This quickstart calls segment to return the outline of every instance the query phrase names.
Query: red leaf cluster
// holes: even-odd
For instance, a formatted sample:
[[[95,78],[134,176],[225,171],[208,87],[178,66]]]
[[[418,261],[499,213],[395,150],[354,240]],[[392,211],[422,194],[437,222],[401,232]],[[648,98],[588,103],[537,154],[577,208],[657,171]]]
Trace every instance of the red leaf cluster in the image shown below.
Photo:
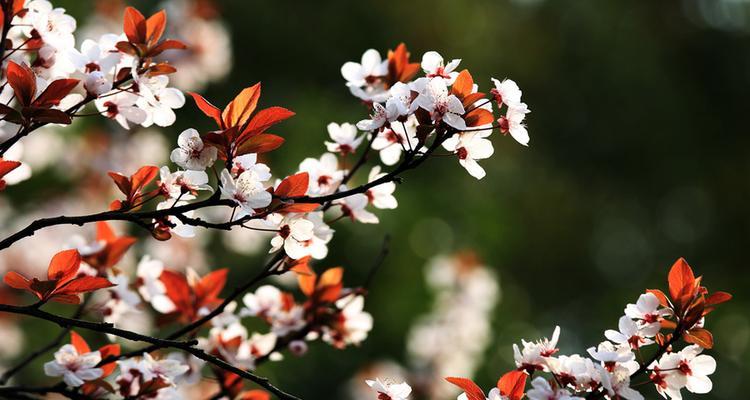
[[[197,319],[198,313],[201,308],[213,309],[223,301],[219,296],[226,283],[228,269],[225,268],[213,271],[201,278],[196,276],[190,276],[171,270],[164,270],[159,278],[165,285],[168,297],[175,304],[176,310],[165,320],[177,320],[188,323]]]
[[[400,43],[395,50],[389,50],[388,55],[388,69],[387,84],[389,87],[398,82],[408,82],[420,71],[420,63],[410,63],[409,60],[410,55],[405,44],[404,43]]]
[[[122,258],[126,252],[136,241],[135,237],[127,236],[117,236],[108,223],[104,221],[97,222],[96,241],[103,245],[102,249],[92,254],[89,254],[83,257],[83,261],[102,272],[114,267]]]
[[[220,130],[209,133],[206,137],[206,142],[216,147],[219,151],[219,156],[225,160],[249,153],[265,153],[275,150],[284,143],[284,139],[274,134],[266,133],[267,129],[293,116],[294,112],[282,107],[270,107],[259,111],[254,115],[261,92],[261,84],[258,83],[250,87],[243,89],[222,111],[199,94],[190,92],[198,107],[203,113],[214,120]]]
[[[81,257],[77,250],[65,250],[56,254],[50,262],[46,280],[40,280],[36,278],[29,279],[21,274],[14,271],[8,272],[3,279],[6,284],[16,289],[24,290],[32,293],[43,302],[52,301],[69,304],[78,304],[80,300],[80,294],[114,286],[111,282],[102,277],[82,276],[78,275],[81,261]]]
[[[483,108],[473,107],[476,102],[485,97],[484,93],[478,92],[472,93],[474,85],[473,76],[465,69],[460,72],[451,88],[451,93],[455,95],[462,102],[464,109],[468,111],[464,116],[467,127],[475,127],[490,124],[494,121],[494,117],[489,110]]]
[[[132,7],[127,7],[125,11],[123,29],[128,40],[119,42],[116,45],[119,51],[142,58],[151,58],[157,56],[166,50],[175,49],[182,50],[188,47],[184,44],[177,40],[168,39],[160,41],[165,31],[167,19],[166,12],[162,10],[154,14],[147,19],[136,9]],[[174,72],[174,68],[165,64],[155,64],[157,65],[150,67],[160,73],[167,73]]]
[[[503,375],[497,382],[497,387],[501,395],[510,400],[520,400],[524,396],[527,374],[522,371],[514,370]],[[469,400],[485,400],[486,398],[484,393],[480,387],[470,379],[457,377],[447,377],[446,380],[462,389]]]
[[[6,71],[7,83],[10,85],[21,108],[20,112],[4,104],[0,104],[0,115],[4,115],[4,120],[20,124],[25,124],[30,122],[43,123],[71,124],[71,117],[61,110],[51,108],[59,105],[61,100],[71,92],[80,81],[76,79],[59,79],[53,81],[37,96],[37,87],[36,76],[31,68],[24,63],[18,64],[9,60]]]
[[[110,209],[114,211],[119,210],[137,210],[140,206],[139,201],[150,194],[148,193],[142,193],[143,188],[155,179],[159,170],[157,166],[144,166],[129,177],[127,177],[119,173],[110,171],[108,174],[112,179],[120,190],[127,197],[123,200],[115,200],[110,205]]]

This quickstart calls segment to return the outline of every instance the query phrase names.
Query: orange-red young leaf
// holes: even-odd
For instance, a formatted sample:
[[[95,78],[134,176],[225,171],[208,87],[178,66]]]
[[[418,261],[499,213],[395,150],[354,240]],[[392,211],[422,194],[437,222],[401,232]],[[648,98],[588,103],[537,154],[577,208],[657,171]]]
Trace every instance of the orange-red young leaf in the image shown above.
[[[59,79],[50,83],[44,91],[33,101],[32,106],[43,108],[47,108],[59,105],[61,100],[71,92],[76,87],[79,82],[77,79]]]
[[[261,84],[258,83],[250,87],[243,89],[225,108],[222,113],[222,118],[225,127],[239,127],[245,124],[255,109],[261,92]]]
[[[71,339],[71,343],[80,354],[88,353],[92,351],[89,346],[83,338],[79,334],[74,331],[70,332]]]
[[[692,293],[695,288],[695,277],[691,268],[684,258],[680,258],[673,265],[669,273],[668,278],[670,296],[674,302],[680,302],[682,297],[687,294]]]
[[[224,127],[223,126],[223,122],[221,116],[221,110],[212,104],[202,96],[200,94],[193,92],[187,92],[194,100],[198,108],[207,116],[213,119],[220,128]]]
[[[272,151],[280,147],[285,141],[283,138],[272,134],[261,134],[245,140],[238,146],[235,152],[235,156],[239,156],[252,153],[260,154]]]
[[[657,289],[647,289],[647,292],[655,295],[659,301],[661,306],[663,307],[670,308],[671,306],[668,301],[667,297],[661,290]]]
[[[275,195],[281,197],[293,197],[304,196],[307,191],[309,183],[309,174],[306,172],[302,172],[285,178],[278,186],[275,191]]]
[[[238,400],[270,400],[270,394],[262,390],[251,390],[240,393]]]
[[[215,270],[201,278],[200,283],[194,287],[196,295],[199,299],[208,300],[216,299],[225,285],[228,273],[228,269],[224,268],[223,269]]]
[[[50,262],[47,274],[49,280],[56,280],[63,283],[75,277],[80,266],[81,261],[81,257],[78,251],[74,249],[62,251],[54,255]]]
[[[315,290],[316,276],[311,270],[311,273],[303,274],[298,274],[297,278],[299,287],[300,287],[300,291],[304,294],[309,297],[313,294]]]
[[[132,7],[128,7],[125,9],[123,29],[130,43],[144,43],[146,38],[147,28],[145,18],[138,10]]]
[[[102,347],[99,350],[102,359],[105,359],[110,356],[119,356],[121,353],[120,344],[110,344]],[[111,362],[101,366],[103,373],[102,378],[109,376],[114,370],[118,364]]]
[[[259,111],[249,122],[246,127],[241,133],[238,140],[242,140],[262,133],[272,126],[281,122],[295,115],[295,113],[283,107],[274,106]]]
[[[0,158],[0,179],[10,172],[11,171],[15,169],[21,165],[22,164],[18,161],[2,160],[4,159]]]
[[[501,395],[506,397],[510,400],[519,400],[523,398],[526,384],[527,374],[522,371],[514,370],[503,375],[499,380],[496,387],[499,389]]]
[[[477,108],[469,112],[465,117],[466,125],[470,127],[477,127],[490,124],[494,121],[494,116],[489,110],[481,108]]]
[[[173,271],[168,270],[164,270],[159,278],[164,284],[166,288],[166,293],[168,297],[175,305],[178,311],[185,313],[190,312],[192,309],[190,298],[190,294],[191,290],[186,279],[183,275]]]
[[[460,72],[455,81],[451,89],[452,94],[456,95],[460,100],[472,93],[474,83],[473,78],[467,69],[465,69]]]
[[[468,400],[486,400],[484,393],[480,387],[470,379],[455,377],[447,377],[445,380],[459,387],[466,393]]]
[[[702,328],[693,328],[686,332],[683,337],[686,342],[699,345],[705,349],[711,349],[713,346],[713,337],[710,331],[706,329]]]
[[[25,290],[30,290],[30,286],[31,282],[27,278],[20,274],[14,271],[10,271],[5,274],[3,279],[6,284],[11,287],[16,289]]]
[[[146,21],[146,41],[152,44],[158,42],[162,36],[164,32],[166,26],[167,16],[165,10],[161,10],[149,17]]]
[[[172,39],[168,39],[160,43],[149,50],[148,54],[150,57],[154,57],[158,55],[167,50],[182,50],[187,49],[187,45],[182,42],[178,40]]]
[[[155,179],[159,171],[159,168],[155,166],[144,166],[139,169],[131,178],[132,188],[131,190],[139,190],[149,183]]]
[[[706,306],[712,306],[726,302],[732,299],[732,295],[726,292],[718,291],[720,292],[715,292],[711,294],[706,298],[705,302]]]
[[[29,66],[24,63],[19,65],[13,61],[9,61],[6,70],[6,78],[8,83],[14,91],[16,98],[22,106],[27,106],[31,104],[36,92],[36,78],[34,73]]]
[[[306,213],[311,212],[317,209],[321,205],[317,203],[294,203],[285,206],[277,211],[281,213]]]
[[[63,295],[84,293],[114,286],[116,286],[104,277],[83,276],[72,280],[68,283],[62,286],[56,293]]]

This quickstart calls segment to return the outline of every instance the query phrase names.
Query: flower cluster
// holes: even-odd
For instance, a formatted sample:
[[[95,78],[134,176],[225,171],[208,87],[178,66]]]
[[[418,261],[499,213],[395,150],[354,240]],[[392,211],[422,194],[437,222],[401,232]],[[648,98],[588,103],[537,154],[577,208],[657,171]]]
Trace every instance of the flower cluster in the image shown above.
[[[649,290],[638,298],[636,303],[627,305],[616,330],[607,330],[604,335],[608,340],[588,349],[588,356],[558,354],[559,327],[555,329],[551,338],[528,342],[523,340],[520,346],[514,345],[514,357],[517,369],[504,376],[489,395],[491,399],[520,399],[524,394],[531,400],[619,399],[642,400],[644,396],[631,381],[640,375],[649,378],[658,393],[666,398],[681,399],[681,389],[700,394],[707,393],[713,388],[709,376],[717,369],[713,357],[700,353],[713,347],[713,336],[704,326],[705,316],[719,304],[729,300],[732,296],[724,292],[709,293],[684,259],[678,259],[669,272],[669,296],[658,290]],[[484,393],[473,382],[460,378],[446,378],[451,382],[462,388],[470,400],[486,399]],[[538,373],[548,373],[551,379],[540,376],[533,378],[530,389],[525,390],[525,381]],[[502,382],[512,374],[515,385],[503,387]],[[644,351],[649,347],[656,347],[650,357],[644,359]],[[682,342],[687,344],[679,350],[675,347]]]

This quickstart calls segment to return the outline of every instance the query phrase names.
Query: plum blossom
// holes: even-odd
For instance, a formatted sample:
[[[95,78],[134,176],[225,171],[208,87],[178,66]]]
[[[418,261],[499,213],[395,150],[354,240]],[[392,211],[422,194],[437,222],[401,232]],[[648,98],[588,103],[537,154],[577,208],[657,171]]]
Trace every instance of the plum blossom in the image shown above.
[[[438,77],[446,80],[448,85],[452,84],[458,75],[458,72],[455,71],[461,61],[460,59],[453,59],[445,66],[443,57],[438,53],[434,51],[428,51],[422,56],[421,66],[428,78],[434,78]]]
[[[505,79],[501,81],[492,77],[491,79],[495,87],[490,91],[499,105],[504,104],[511,108],[515,108],[521,105],[521,100],[522,92],[513,80]]]
[[[72,344],[66,344],[59,349],[54,355],[54,360],[44,364],[44,371],[47,376],[58,377],[62,376],[64,381],[68,386],[75,387],[82,386],[85,382],[97,379],[103,375],[103,370],[95,367],[101,360],[101,354],[97,351],[80,354]]]
[[[263,182],[268,181],[272,177],[270,169],[267,165],[257,162],[257,154],[253,153],[247,154],[235,158],[232,168],[232,176],[238,176],[247,171],[253,172],[257,178],[259,180]]]
[[[397,116],[391,109],[391,112],[378,102],[373,104],[372,112],[369,119],[364,119],[357,122],[356,127],[363,131],[373,131],[380,130],[391,120]]]
[[[191,128],[182,132],[178,137],[178,147],[172,151],[170,158],[174,163],[183,168],[190,170],[202,171],[213,164],[216,160],[217,156],[217,149],[212,146],[205,146],[197,130]]]
[[[558,325],[553,332],[551,339],[544,338],[536,342],[529,342],[522,340],[523,349],[519,349],[518,345],[514,344],[513,346],[515,363],[517,367],[529,370],[543,370],[547,368],[547,358],[555,354],[558,350],[556,346],[559,339],[560,329]]]
[[[386,102],[385,109],[386,107],[386,114],[390,123],[402,117],[409,115],[411,111],[412,97],[412,91],[409,85],[401,82],[397,82],[389,89],[390,96]]]
[[[310,255],[310,245],[314,235],[314,223],[298,215],[293,215],[285,217],[278,214],[272,214],[268,219],[277,222],[278,232],[271,241],[272,249],[268,252],[275,252],[283,248],[287,255],[294,259],[298,259]]]
[[[572,396],[568,390],[560,388],[553,388],[547,380],[542,377],[537,377],[531,382],[532,388],[528,390],[526,394],[529,400],[585,400],[581,397]]]
[[[171,215],[166,218],[169,223],[168,227],[169,231],[183,238],[191,238],[195,236],[195,228],[193,225],[185,224],[181,219],[176,216]],[[156,209],[159,210],[163,210],[171,208],[184,206],[188,204],[186,201],[163,201],[158,203]],[[190,218],[194,217],[194,210],[182,212],[185,217]]]
[[[485,170],[478,164],[476,160],[487,159],[495,152],[491,141],[487,139],[479,132],[466,132],[454,135],[443,143],[444,148],[455,153],[459,160],[460,165],[466,169],[470,175],[478,179],[482,179],[486,174]]]
[[[377,133],[377,135],[373,140],[372,146],[373,150],[379,151],[382,163],[389,166],[397,164],[404,149],[409,150],[414,148],[418,145],[418,140],[416,136],[416,119],[411,118],[405,123],[396,123],[391,125],[389,129],[385,129]]]
[[[166,294],[166,285],[159,279],[164,269],[163,263],[159,260],[153,259],[146,254],[138,263],[136,275],[137,277],[138,291],[145,301],[150,303],[155,310],[165,314],[174,311],[176,307]]]
[[[160,175],[159,188],[161,193],[165,198],[170,199],[180,198],[184,200],[191,200],[195,198],[194,193],[200,190],[211,191],[214,189],[208,184],[209,180],[208,175],[203,171],[191,170],[170,172],[167,166],[160,167]]]
[[[118,52],[114,46],[119,39],[117,35],[111,34],[106,34],[101,37],[98,42],[90,39],[85,39],[81,45],[81,50],[71,49],[68,53],[69,59],[75,68],[79,71],[86,74],[98,71],[104,74],[109,74],[119,62],[123,53]]]
[[[268,285],[263,285],[256,289],[254,293],[247,293],[243,298],[243,302],[245,306],[240,312],[240,316],[270,317],[281,311],[283,305],[282,302],[282,292],[274,286]]]
[[[626,400],[644,400],[644,396],[630,386],[630,374],[634,372],[622,366],[617,366],[610,372],[602,370],[599,372],[602,379],[602,385],[611,398],[618,398]]]
[[[129,123],[140,125],[144,124],[148,116],[146,112],[137,106],[138,96],[129,92],[120,92],[120,93],[95,100],[95,105],[100,112],[109,119],[113,119],[125,129],[130,129]]]
[[[524,102],[519,105],[514,107],[509,107],[505,116],[499,118],[498,121],[502,133],[505,134],[509,133],[517,142],[527,147],[530,139],[526,127],[523,123],[526,114],[530,112],[530,111]]]
[[[161,127],[165,127],[174,124],[176,117],[173,109],[181,108],[185,103],[185,98],[182,92],[174,88],[168,87],[169,79],[167,75],[159,75],[150,77],[142,77],[134,76],[138,89],[140,95],[136,104],[147,113],[147,118],[142,124],[145,128],[154,124]]]
[[[395,182],[387,182],[375,186],[367,190],[366,195],[370,203],[375,207],[379,209],[395,209],[398,205],[397,199],[393,196],[396,186]],[[376,181],[386,175],[385,173],[381,173],[381,169],[379,165],[372,168],[368,177],[368,182]]]
[[[254,215],[256,209],[268,206],[272,200],[272,196],[265,188],[262,182],[258,177],[256,173],[251,170],[242,172],[235,180],[225,168],[221,174],[221,188],[222,198],[234,200],[240,207],[242,211],[236,214],[236,218],[240,218],[246,215]]]
[[[459,131],[466,130],[466,123],[462,117],[465,111],[461,101],[454,95],[449,93],[445,80],[441,79],[433,79],[428,81],[413,102],[412,107],[420,107],[431,113],[433,120],[438,121],[442,121]]]
[[[339,163],[337,157],[331,153],[324,153],[319,159],[311,158],[307,158],[302,161],[299,167],[300,172],[307,172],[309,177],[308,195],[324,195],[332,193],[338,189],[340,183],[343,179],[345,171],[339,169]]]
[[[369,203],[368,195],[359,193],[336,200],[333,203],[340,206],[343,215],[348,217],[353,221],[357,221],[363,223],[379,223],[378,217],[366,209],[366,207]]]
[[[670,315],[671,313],[667,308],[660,308],[659,299],[651,292],[640,295],[636,304],[628,304],[625,309],[625,315],[632,319],[636,319],[641,327],[651,327],[651,329],[655,329],[665,317]]]
[[[338,320],[334,328],[326,327],[322,339],[326,342],[330,343],[338,347],[344,347],[347,345],[357,345],[366,339],[373,325],[373,320],[371,315],[364,311],[364,297],[360,295],[351,294],[340,299],[336,302],[336,306],[340,311]]]
[[[374,391],[378,393],[378,399],[399,400],[403,400],[407,399],[413,389],[405,382],[399,383],[381,380],[379,377],[374,380],[366,380],[366,384],[371,387]]]
[[[609,341],[605,341],[600,343],[597,347],[590,347],[587,351],[592,358],[602,363],[604,367],[611,371],[617,364],[624,366],[634,372],[638,369],[639,365],[635,360],[635,356],[629,344],[625,343],[616,345]]]
[[[338,124],[336,123],[328,123],[327,130],[333,142],[325,142],[328,152],[339,153],[343,156],[350,154],[353,154],[364,139],[364,135],[357,137],[357,129],[354,125],[347,123]]]
[[[368,49],[363,55],[360,63],[352,62],[346,62],[341,68],[341,74],[347,82],[347,86],[353,95],[365,101],[369,101],[377,103],[385,101],[388,96],[388,91],[386,90],[382,80],[388,73],[388,61],[383,59],[378,51],[374,49]]]
[[[633,320],[626,316],[624,316],[619,319],[618,326],[619,331],[611,330],[605,331],[605,337],[615,343],[620,344],[628,343],[633,349],[637,349],[645,345],[653,344],[655,342],[651,338],[659,332],[660,327],[651,325],[640,328]]]
[[[710,392],[713,384],[708,376],[716,371],[716,362],[713,357],[700,354],[703,349],[697,345],[689,345],[679,352],[664,354],[653,368],[652,381],[657,384],[657,388],[660,392],[668,395],[673,399],[681,399],[680,389],[684,387],[692,393],[703,394]]]

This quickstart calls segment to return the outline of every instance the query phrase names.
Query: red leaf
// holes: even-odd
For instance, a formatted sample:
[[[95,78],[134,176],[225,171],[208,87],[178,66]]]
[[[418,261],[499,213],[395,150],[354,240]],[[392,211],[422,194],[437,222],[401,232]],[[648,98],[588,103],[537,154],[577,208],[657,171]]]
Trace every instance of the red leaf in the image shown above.
[[[22,114],[29,119],[39,123],[48,124],[60,124],[69,125],[72,121],[70,116],[63,111],[55,109],[24,107],[22,110]]]
[[[130,43],[145,43],[147,28],[145,18],[138,10],[132,7],[127,7],[125,10],[123,29]]]
[[[73,295],[97,290],[114,286],[115,285],[103,277],[84,276],[72,280],[57,291],[54,295],[66,295],[70,294]]]
[[[465,117],[466,125],[470,127],[474,127],[491,124],[494,120],[493,114],[489,111],[485,109],[481,108],[477,108],[468,113]]]
[[[184,313],[192,313],[192,308],[190,294],[191,290],[184,275],[168,270],[164,270],[159,278],[165,284],[167,297],[174,303],[178,311]]]
[[[654,294],[658,299],[662,307],[671,308],[671,306],[666,296],[661,290],[657,289],[647,289],[647,292],[650,293]]]
[[[129,178],[119,173],[110,171],[108,174],[117,186],[122,193],[126,195],[129,195],[131,191],[131,184]]]
[[[224,127],[223,126],[221,115],[221,110],[212,104],[199,94],[194,92],[188,92],[189,95],[191,95],[199,109],[207,116],[213,119],[220,128]]]
[[[239,395],[238,400],[270,400],[270,394],[262,390],[256,390],[251,390],[243,392]]]
[[[239,156],[252,153],[260,154],[272,151],[280,147],[285,141],[284,139],[276,135],[270,134],[259,134],[261,135],[254,136],[242,142],[235,151],[235,156]]]
[[[50,262],[48,269],[48,280],[57,280],[59,285],[63,284],[76,276],[81,262],[81,257],[78,251],[74,249],[62,251],[54,255]]]
[[[222,113],[222,118],[225,127],[238,127],[245,124],[255,109],[261,92],[261,84],[257,82],[257,84],[244,89],[227,105]]]
[[[99,349],[100,354],[102,359],[105,359],[110,356],[119,356],[121,353],[120,344],[110,344],[104,346]],[[113,362],[101,366],[103,373],[102,378],[109,376],[114,370],[116,368],[117,364]]]
[[[680,258],[675,262],[670,271],[668,277],[669,289],[671,298],[681,307],[681,298],[687,294],[692,292],[695,287],[695,277],[692,270],[684,258]]]
[[[460,72],[455,81],[451,89],[452,94],[456,95],[460,100],[467,96],[470,95],[473,89],[474,82],[472,77],[468,70],[465,69]]]
[[[0,157],[0,179],[10,172],[15,169],[21,165],[21,162],[17,161],[14,161],[4,160]]]
[[[76,294],[54,294],[47,300],[57,302],[65,304],[80,304],[80,297]]]
[[[165,10],[161,10],[149,17],[146,21],[146,41],[152,44],[157,42],[162,36],[164,32],[166,25],[167,18]]]
[[[86,342],[79,334],[74,331],[70,331],[71,339],[71,343],[75,348],[79,354],[82,354],[91,352],[89,345]]]
[[[274,192],[276,196],[283,197],[293,197],[304,196],[307,191],[309,183],[309,176],[307,172],[302,172],[285,178],[278,186]]]
[[[291,213],[306,213],[311,212],[321,206],[317,203],[295,203],[285,206],[276,212]]]
[[[454,377],[447,377],[446,380],[451,383],[461,388],[466,393],[468,400],[486,400],[484,393],[481,388],[472,381],[470,379]]]
[[[25,63],[17,64],[13,61],[9,61],[6,70],[6,78],[8,83],[12,88],[18,101],[24,106],[30,105],[36,92],[36,78],[34,73]]]
[[[182,50],[187,49],[187,45],[178,40],[170,39],[162,42],[157,45],[148,51],[147,55],[150,57],[154,57],[158,55],[167,50]]]
[[[20,274],[14,271],[9,271],[4,275],[3,281],[9,286],[16,289],[25,290],[31,290],[30,286],[31,282],[27,278]]]
[[[295,113],[285,108],[275,106],[260,110],[250,121],[247,126],[242,132],[237,140],[240,142],[244,139],[257,135],[264,132],[270,127],[283,121],[295,115]]]
[[[710,331],[703,328],[693,328],[686,332],[683,337],[684,340],[689,343],[696,344],[705,349],[711,349],[713,346],[713,337]]]
[[[224,268],[210,273],[201,278],[199,285],[195,288],[196,296],[204,301],[210,301],[216,299],[225,285],[227,277],[228,269]]]
[[[510,400],[521,400],[524,394],[527,376],[526,372],[514,370],[503,375],[499,380],[496,387],[499,389],[501,395],[506,397]]]
[[[156,177],[159,172],[159,168],[155,166],[142,166],[136,173],[132,175],[131,180],[132,191],[136,192],[140,190],[149,183]]]
[[[117,238],[109,223],[105,221],[99,221],[96,225],[96,240],[99,241],[110,242]]]
[[[728,301],[732,299],[732,295],[726,292],[715,292],[711,294],[706,298],[705,303],[706,306],[711,306],[723,303]]]
[[[80,81],[76,79],[59,79],[50,83],[44,91],[33,101],[32,106],[34,107],[47,108],[59,105],[61,100],[71,92],[77,85]]]

